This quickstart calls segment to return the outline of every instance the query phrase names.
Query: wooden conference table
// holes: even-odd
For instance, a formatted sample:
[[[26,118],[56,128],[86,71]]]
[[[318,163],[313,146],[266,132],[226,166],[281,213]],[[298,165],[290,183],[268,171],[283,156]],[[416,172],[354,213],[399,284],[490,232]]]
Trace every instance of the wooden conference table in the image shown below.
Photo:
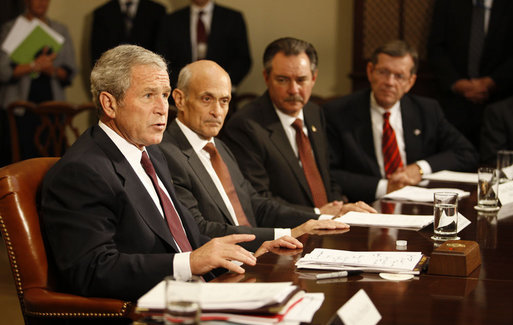
[[[383,232],[381,228],[351,227],[349,232],[340,234],[304,236],[300,238],[305,245],[301,252],[289,252],[267,253],[258,258],[258,264],[253,267],[245,266],[246,271],[244,275],[225,274],[214,281],[247,281],[266,282],[291,281],[308,292],[323,292],[326,296],[324,302],[313,318],[312,324],[327,324],[331,323],[337,310],[359,290],[363,288],[382,316],[381,324],[513,324],[513,212],[506,217],[497,218],[497,214],[479,214],[473,208],[476,202],[476,185],[457,183],[442,183],[438,182],[427,186],[460,188],[471,192],[471,196],[460,200],[459,211],[473,223],[459,233],[462,240],[472,240],[479,243],[482,262],[481,266],[467,277],[436,276],[423,273],[411,280],[397,282],[381,279],[378,274],[366,273],[345,278],[316,280],[314,275],[321,271],[297,270],[294,264],[300,257],[318,247],[359,251],[374,250],[396,250],[395,239],[407,241],[407,251],[420,251],[424,254],[430,256],[436,244],[430,238],[433,233],[432,225],[420,231],[401,230],[391,229]],[[401,203],[401,214],[432,214],[433,208],[431,204]]]

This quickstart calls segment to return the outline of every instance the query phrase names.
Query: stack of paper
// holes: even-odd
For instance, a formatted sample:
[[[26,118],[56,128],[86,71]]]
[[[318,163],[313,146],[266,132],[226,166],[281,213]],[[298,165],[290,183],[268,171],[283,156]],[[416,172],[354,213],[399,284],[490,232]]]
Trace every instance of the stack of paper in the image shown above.
[[[276,283],[205,283],[193,284],[201,286],[200,303],[202,311],[202,320],[219,320],[245,324],[256,324],[277,323],[285,319],[294,319],[298,322],[309,322],[322,303],[324,296],[313,294],[306,294],[290,282],[280,282]],[[162,317],[165,307],[165,282],[163,281],[138,300],[136,312],[144,316],[151,316],[155,318]],[[183,296],[186,301],[188,294],[185,289]],[[309,301],[309,306],[304,306],[305,301]]]
[[[405,274],[419,274],[422,268],[422,264],[426,262],[426,258],[419,252],[374,251],[350,251],[331,249],[316,248],[309,254],[307,254],[296,262],[296,267],[310,269],[337,270],[362,270],[368,272],[407,273]]]
[[[352,226],[371,226],[393,228],[397,228],[419,230],[432,223],[433,221],[433,215],[413,215],[391,214],[378,214],[351,211],[335,219],[335,220],[343,222]]]
[[[48,47],[53,53],[57,53],[61,48],[64,41],[64,37],[56,32],[44,23],[37,19],[29,20],[22,16],[19,16],[2,45],[2,49],[8,54],[13,62],[20,64],[29,63],[33,61],[37,53],[41,51],[44,47]]]
[[[428,188],[413,186],[405,186],[405,187],[385,195],[384,198],[395,200],[406,200],[420,202],[433,202],[435,192],[453,192],[458,193],[458,199],[466,197],[470,195],[470,192],[464,191],[459,189],[451,188]]]

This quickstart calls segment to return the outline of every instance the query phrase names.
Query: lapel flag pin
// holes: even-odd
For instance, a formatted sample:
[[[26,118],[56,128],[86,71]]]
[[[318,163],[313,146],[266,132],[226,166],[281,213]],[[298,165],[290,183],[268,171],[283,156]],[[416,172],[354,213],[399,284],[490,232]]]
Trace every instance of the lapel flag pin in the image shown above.
[[[317,129],[313,124],[311,127],[312,132],[316,132],[317,130]]]
[[[415,129],[414,131],[414,135],[417,136],[421,134],[421,130],[419,129]]]

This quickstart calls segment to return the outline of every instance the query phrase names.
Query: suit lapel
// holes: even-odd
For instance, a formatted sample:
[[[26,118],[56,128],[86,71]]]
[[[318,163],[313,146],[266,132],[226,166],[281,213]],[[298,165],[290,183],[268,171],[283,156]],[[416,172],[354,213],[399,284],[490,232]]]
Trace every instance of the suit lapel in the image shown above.
[[[138,202],[134,204],[140,215],[150,229],[177,251],[179,251],[174,241],[167,225],[144,186],[140,181],[139,178],[124,156],[110,139],[99,126],[95,126],[93,130],[93,138],[111,160],[114,168],[124,186],[126,191],[132,202]]]
[[[211,197],[211,201],[215,203],[222,212],[225,219],[229,224],[234,225],[233,220],[218,190],[207,171],[194,150],[183,133],[180,129],[177,123],[173,121],[169,128],[170,133],[175,141],[177,146],[186,158],[191,168],[194,172],[207,191],[209,196]]]
[[[280,121],[274,109],[274,107],[267,92],[263,99],[268,102],[263,103],[261,111],[264,118],[263,126],[267,128],[269,132],[270,141],[274,144],[276,148],[287,162],[295,176],[305,192],[313,203],[313,199],[303,171],[299,163],[299,159],[295,154],[287,137]]]
[[[422,125],[421,116],[417,111],[416,113],[415,107],[408,95],[405,95],[401,100],[401,111],[404,136],[405,147],[405,151],[407,154],[407,160],[406,164],[410,163],[417,160],[417,157],[421,157],[422,139]]]
[[[350,121],[354,121],[355,126],[353,135],[355,138],[356,142],[361,144],[361,147],[365,154],[365,160],[374,175],[381,177],[381,173],[377,162],[375,148],[373,133],[372,122],[370,112],[370,98],[371,94],[370,91],[362,93],[363,94],[354,105],[353,111],[354,118],[349,118]]]

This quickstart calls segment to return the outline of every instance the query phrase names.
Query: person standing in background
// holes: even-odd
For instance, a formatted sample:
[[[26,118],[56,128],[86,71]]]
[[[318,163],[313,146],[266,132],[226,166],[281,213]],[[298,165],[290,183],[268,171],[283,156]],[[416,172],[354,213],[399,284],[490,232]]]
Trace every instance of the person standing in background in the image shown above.
[[[154,1],[148,0],[111,0],[96,9],[93,14],[93,21],[91,37],[91,62],[93,66],[95,61],[107,50],[121,44],[132,44],[141,46],[152,51],[155,51],[156,39],[159,30],[160,22],[166,11],[164,6]]]
[[[18,100],[25,100],[36,103],[52,100],[65,101],[65,87],[69,86],[77,70],[73,45],[70,35],[66,26],[49,19],[46,15],[51,0],[26,0],[26,11],[22,16],[29,20],[38,19],[63,37],[64,41],[60,50],[55,54],[47,47],[42,48],[31,62],[24,64],[15,64],[4,50],[0,50],[0,104],[4,109],[11,103]],[[20,109],[17,113],[16,121],[22,131],[19,135],[21,158],[25,159],[35,157],[39,155],[33,140],[36,127],[40,124],[40,118],[34,113]],[[3,25],[0,32],[0,43],[2,45],[17,20],[11,20]]]
[[[171,86],[175,88],[179,71],[186,65],[199,59],[208,59],[217,63],[227,71],[232,80],[232,93],[249,71],[252,63],[248,43],[246,25],[243,17],[240,12],[216,4],[211,0],[191,0],[191,5],[177,11],[165,17],[161,27],[157,42],[157,51],[168,61],[171,75]]]
[[[438,0],[435,4],[428,45],[428,59],[438,80],[440,102],[448,120],[457,128],[478,148],[484,107],[489,104],[513,95],[513,43],[510,38],[513,33],[513,0]]]

